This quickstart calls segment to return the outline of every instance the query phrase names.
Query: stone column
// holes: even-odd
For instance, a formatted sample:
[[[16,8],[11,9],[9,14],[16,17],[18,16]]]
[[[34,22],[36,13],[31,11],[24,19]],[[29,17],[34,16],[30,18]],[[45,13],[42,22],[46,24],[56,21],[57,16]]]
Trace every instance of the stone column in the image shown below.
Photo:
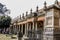
[[[20,24],[19,26],[19,32],[20,30]]]
[[[19,30],[19,28],[18,30],[19,26],[18,24],[17,27],[17,33]]]
[[[12,24],[13,29],[11,30],[14,32],[13,30],[14,30],[14,26]],[[10,30],[10,29],[9,28],[9,30]]]
[[[33,21],[33,26],[32,30],[34,30],[35,23]]]
[[[37,21],[36,24],[35,30],[37,31]]]
[[[15,28],[13,24],[13,26],[13,32],[14,34],[14,30]]]
[[[14,35],[16,32],[16,25],[14,25],[15,29],[14,27]]]
[[[29,22],[29,25],[28,29],[31,30],[31,24]]]
[[[27,25],[27,33],[26,33],[28,36],[28,22]]]
[[[16,32],[18,32],[18,25],[16,25]]]
[[[16,34],[17,32],[17,24],[16,26],[15,30],[16,28]]]
[[[33,23],[32,32],[36,31],[35,30],[35,22],[33,20]],[[34,37],[34,33],[32,33],[32,37]]]
[[[30,37],[32,37],[32,27],[31,22],[29,26],[30,26],[30,32],[31,30]]]
[[[14,27],[14,33],[15,35],[16,28],[15,24]]]
[[[23,34],[23,23],[22,25],[21,31]]]
[[[36,26],[36,22],[34,20],[33,24],[33,28],[32,28],[35,32]]]
[[[20,29],[20,25],[18,25],[18,32]]]
[[[21,33],[22,26],[20,23],[20,31]]]
[[[27,33],[27,24],[25,24],[25,36]]]
[[[19,26],[19,32],[20,30],[20,24]]]

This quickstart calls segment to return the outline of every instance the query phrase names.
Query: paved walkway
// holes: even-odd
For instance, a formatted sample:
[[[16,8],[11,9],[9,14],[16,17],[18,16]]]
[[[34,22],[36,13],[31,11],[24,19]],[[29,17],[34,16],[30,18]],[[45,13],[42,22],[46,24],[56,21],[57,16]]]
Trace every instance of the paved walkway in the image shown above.
[[[16,35],[13,35],[13,38],[11,38],[11,35],[4,34],[0,34],[0,40],[18,40]],[[6,37],[6,35],[7,35],[7,36]]]

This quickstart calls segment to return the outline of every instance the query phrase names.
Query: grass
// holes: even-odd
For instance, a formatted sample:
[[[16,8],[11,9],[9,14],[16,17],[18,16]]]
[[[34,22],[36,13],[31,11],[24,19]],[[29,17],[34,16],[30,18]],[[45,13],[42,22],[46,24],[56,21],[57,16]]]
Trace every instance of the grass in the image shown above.
[[[18,36],[14,35],[12,36],[15,37],[16,37],[16,38],[12,39],[11,36],[12,35],[4,34],[0,34],[0,40],[13,40],[17,40],[17,37]]]

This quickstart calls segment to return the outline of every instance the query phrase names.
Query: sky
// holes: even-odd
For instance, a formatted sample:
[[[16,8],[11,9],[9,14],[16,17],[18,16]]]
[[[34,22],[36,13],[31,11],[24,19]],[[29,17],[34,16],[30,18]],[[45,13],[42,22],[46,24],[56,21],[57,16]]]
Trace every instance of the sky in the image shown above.
[[[11,13],[9,15],[13,18],[18,17],[16,16],[22,15],[23,12],[25,14],[27,10],[29,14],[30,9],[32,8],[33,11],[37,10],[36,9],[37,4],[39,7],[39,9],[43,8],[44,4],[43,6],[44,1],[48,2],[47,3],[47,5],[49,5],[53,4],[55,0],[4,0],[0,0],[0,3],[4,4],[4,6],[5,4],[7,8],[10,9]],[[60,1],[60,0],[57,0],[59,1]]]

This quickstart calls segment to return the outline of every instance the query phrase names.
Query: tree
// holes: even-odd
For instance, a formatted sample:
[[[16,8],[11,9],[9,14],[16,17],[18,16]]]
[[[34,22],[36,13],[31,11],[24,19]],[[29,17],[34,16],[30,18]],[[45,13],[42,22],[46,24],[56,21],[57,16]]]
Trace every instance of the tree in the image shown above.
[[[0,19],[0,28],[8,28],[9,27],[11,23],[11,19],[10,16],[4,17],[6,16],[1,16]]]
[[[8,10],[6,6],[0,3],[0,28],[8,28],[11,22],[11,20],[10,16],[6,15],[9,14],[10,14],[10,10],[9,9]]]
[[[11,19],[10,16],[7,15],[10,14],[10,10],[9,9],[8,10],[6,6],[0,3],[0,29],[5,30],[7,30],[5,29],[9,27],[11,23]]]

